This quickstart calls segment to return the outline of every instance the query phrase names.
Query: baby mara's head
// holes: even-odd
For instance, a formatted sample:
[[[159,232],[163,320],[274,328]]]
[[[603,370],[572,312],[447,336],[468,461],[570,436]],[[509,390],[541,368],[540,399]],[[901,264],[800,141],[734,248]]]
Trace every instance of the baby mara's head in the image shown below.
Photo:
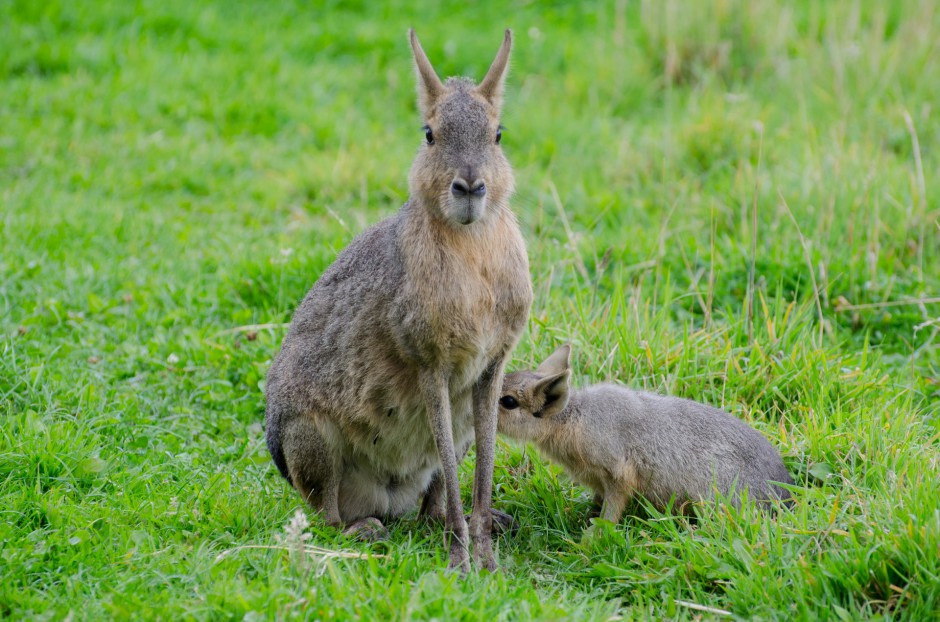
[[[538,440],[557,426],[557,416],[565,410],[569,400],[570,358],[571,346],[566,344],[559,348],[534,371],[516,371],[505,376],[498,404],[498,432],[511,438],[522,441]]]

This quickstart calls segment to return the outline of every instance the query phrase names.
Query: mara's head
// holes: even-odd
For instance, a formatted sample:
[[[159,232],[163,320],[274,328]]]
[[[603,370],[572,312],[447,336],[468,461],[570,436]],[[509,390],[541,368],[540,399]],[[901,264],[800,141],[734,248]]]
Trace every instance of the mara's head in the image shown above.
[[[502,151],[500,118],[503,88],[511,47],[511,31],[506,30],[503,42],[485,77],[478,85],[468,78],[450,78],[442,83],[423,50],[413,30],[410,35],[417,75],[418,101],[424,124],[422,145],[414,162],[409,179],[411,195],[446,221],[458,227],[467,226],[484,219],[493,211],[507,208],[514,182],[511,168]]]
[[[498,432],[518,440],[536,440],[555,428],[558,423],[558,415],[564,411],[569,401],[570,357],[571,345],[565,344],[559,348],[534,371],[518,371],[506,375],[498,403]]]

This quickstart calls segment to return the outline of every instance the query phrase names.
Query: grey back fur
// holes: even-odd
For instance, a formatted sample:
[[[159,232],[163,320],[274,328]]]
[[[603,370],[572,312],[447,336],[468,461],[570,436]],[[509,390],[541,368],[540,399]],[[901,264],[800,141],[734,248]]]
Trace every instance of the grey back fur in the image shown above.
[[[575,391],[569,387],[570,345],[560,347],[538,370],[509,373],[505,378],[498,416],[498,432],[518,440],[533,442],[547,457],[563,465],[574,479],[592,488],[603,501],[602,517],[617,522],[629,497],[637,493],[661,508],[674,499],[678,505],[715,498],[716,493],[729,496],[736,505],[745,489],[749,498],[769,507],[774,500],[789,500],[790,491],[773,483],[793,483],[776,449],[755,429],[724,411],[694,401],[632,390],[616,384],[602,384]]]
[[[508,202],[513,190],[513,173],[498,143],[501,98],[511,42],[510,31],[481,86],[462,78],[440,82],[412,30],[410,36],[417,72],[420,111],[427,127],[409,177],[410,198],[399,212],[356,237],[317,281],[297,309],[281,349],[269,371],[267,383],[267,443],[277,468],[329,523],[353,525],[365,520],[396,518],[414,508],[423,494],[422,514],[445,519],[450,538],[451,568],[469,569],[468,534],[473,537],[475,558],[487,568],[495,568],[489,532],[497,399],[504,366],[525,325],[532,296],[525,245]],[[460,500],[456,466],[474,440],[478,445],[470,535]]]

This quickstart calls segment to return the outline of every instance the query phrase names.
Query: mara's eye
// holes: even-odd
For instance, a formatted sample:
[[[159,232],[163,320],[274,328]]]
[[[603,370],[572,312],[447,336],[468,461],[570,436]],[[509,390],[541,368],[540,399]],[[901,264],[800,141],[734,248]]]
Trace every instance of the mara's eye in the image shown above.
[[[507,395],[502,397],[499,401],[501,406],[508,410],[513,410],[519,407],[519,403],[512,395]]]
[[[429,126],[424,126],[424,128],[426,139],[428,145],[434,145],[434,138],[432,130]]]
[[[503,126],[499,126],[496,133],[496,144],[500,144],[502,135]]]

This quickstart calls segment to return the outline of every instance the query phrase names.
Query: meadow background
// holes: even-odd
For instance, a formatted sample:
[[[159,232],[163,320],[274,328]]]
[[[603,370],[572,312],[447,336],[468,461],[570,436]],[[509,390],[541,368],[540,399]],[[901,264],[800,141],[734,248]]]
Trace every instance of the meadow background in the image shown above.
[[[446,619],[450,620],[710,618],[927,620],[940,615],[940,51],[940,9],[932,0],[814,2],[770,0],[456,3],[100,1],[0,0],[0,616],[15,619]],[[385,544],[350,542],[305,509],[311,525],[291,521],[303,503],[274,470],[263,441],[264,377],[295,305],[340,249],[365,227],[394,212],[407,198],[406,174],[421,139],[406,28],[414,25],[440,74],[483,77],[507,25],[517,34],[505,109],[503,145],[517,172],[516,210],[528,245],[537,300],[512,366],[531,366],[564,340],[573,342],[576,383],[609,380],[711,402],[750,422],[779,447],[796,482],[796,507],[773,520],[754,511],[715,508],[696,522],[647,510],[582,538],[591,497],[528,449],[499,442],[494,505],[517,516],[520,532],[497,540],[501,574],[448,576],[441,528],[401,521]],[[472,459],[461,470],[468,509]]]

